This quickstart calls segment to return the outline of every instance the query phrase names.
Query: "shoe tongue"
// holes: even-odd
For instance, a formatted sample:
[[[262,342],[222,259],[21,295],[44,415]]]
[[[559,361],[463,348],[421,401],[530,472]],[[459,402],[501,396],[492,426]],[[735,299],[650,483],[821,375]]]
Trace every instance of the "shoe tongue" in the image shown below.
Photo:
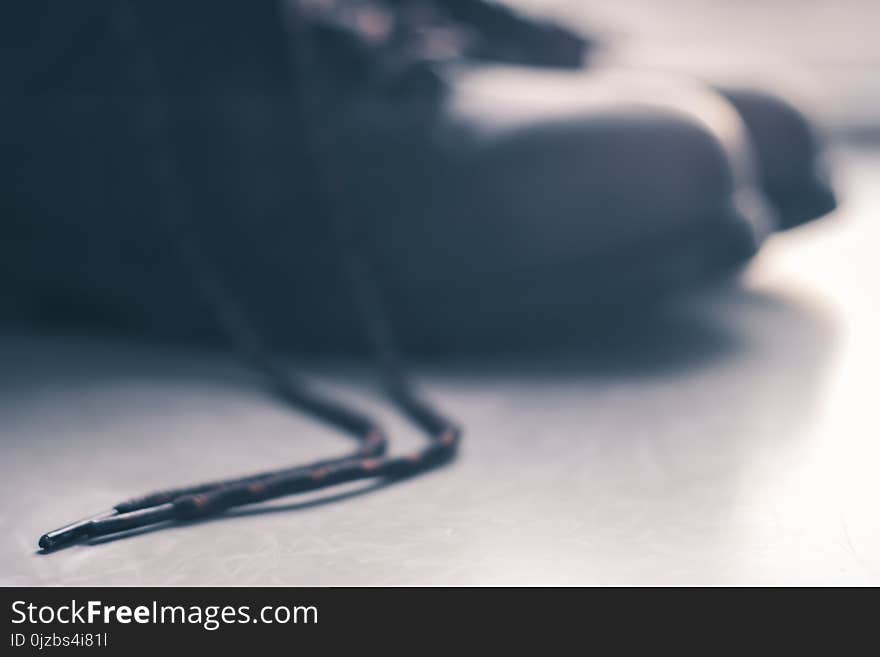
[[[442,85],[433,71],[435,64],[461,59],[472,46],[473,36],[466,27],[452,21],[429,2],[403,2],[372,0],[299,0],[313,43],[318,49],[318,60],[323,78],[329,86],[343,88],[352,93],[414,91],[422,96],[428,91],[437,91]],[[426,85],[425,79],[434,80]]]
[[[425,82],[438,63],[473,58],[528,65],[571,68],[580,67],[591,44],[588,40],[555,24],[529,19],[498,3],[484,0],[298,0],[312,26],[325,61],[332,67],[329,71],[336,81],[348,85],[395,89],[399,88],[434,89],[434,84]]]

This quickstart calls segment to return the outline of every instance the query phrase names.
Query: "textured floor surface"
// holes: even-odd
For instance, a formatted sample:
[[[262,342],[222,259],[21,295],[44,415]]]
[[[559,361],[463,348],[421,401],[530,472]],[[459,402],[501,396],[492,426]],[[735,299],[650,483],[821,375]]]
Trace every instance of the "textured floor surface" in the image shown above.
[[[362,494],[356,487],[331,504],[292,498],[224,518],[41,555],[34,549],[40,532],[150,489],[310,458],[346,448],[344,440],[274,404],[226,357],[93,339],[5,335],[0,341],[0,498],[0,584],[136,585],[269,584],[307,585],[683,583],[811,583],[880,584],[880,420],[877,407],[880,322],[880,152],[854,149],[839,155],[845,205],[833,218],[773,239],[739,284],[699,295],[613,339],[509,358],[419,364],[416,368],[430,394],[458,417],[469,430],[459,462],[422,478]],[[310,368],[328,383],[341,376],[350,383],[340,391],[386,417],[400,446],[418,439],[370,396],[362,370],[341,364],[316,363]]]

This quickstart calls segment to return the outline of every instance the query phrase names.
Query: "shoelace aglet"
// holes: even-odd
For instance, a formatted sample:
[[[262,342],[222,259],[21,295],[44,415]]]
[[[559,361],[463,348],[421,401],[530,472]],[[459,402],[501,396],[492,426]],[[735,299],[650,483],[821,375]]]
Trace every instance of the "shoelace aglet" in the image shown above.
[[[46,533],[41,536],[38,542],[39,547],[44,550],[52,550],[75,542],[89,536],[91,526],[94,521],[104,519],[117,514],[116,509],[110,509],[59,528]]]

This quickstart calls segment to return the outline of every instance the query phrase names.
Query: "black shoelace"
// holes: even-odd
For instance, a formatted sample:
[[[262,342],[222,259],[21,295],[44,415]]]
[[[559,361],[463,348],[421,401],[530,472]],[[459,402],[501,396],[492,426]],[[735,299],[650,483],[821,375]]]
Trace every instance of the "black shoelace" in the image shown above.
[[[200,248],[193,227],[187,195],[177,174],[177,160],[168,125],[168,108],[154,55],[142,34],[136,9],[130,0],[114,2],[114,30],[130,53],[133,76],[144,91],[144,130],[163,220],[179,254],[192,273],[195,286],[208,302],[223,333],[240,356],[263,374],[273,390],[289,404],[349,434],[358,441],[358,447],[348,456],[152,493],[116,504],[111,509],[44,534],[38,541],[43,550],[56,549],[75,542],[162,523],[191,520],[216,515],[231,508],[359,480],[372,479],[394,480],[408,477],[449,462],[455,456],[461,437],[460,427],[421,398],[405,375],[366,255],[357,246],[347,208],[341,202],[345,183],[323,144],[308,127],[313,69],[306,28],[294,0],[286,1],[283,19],[288,29],[294,73],[308,147],[322,195],[334,223],[345,271],[379,369],[387,398],[429,438],[425,448],[400,456],[387,456],[388,439],[379,425],[365,414],[312,391],[304,380],[282,367],[275,356],[265,344]]]

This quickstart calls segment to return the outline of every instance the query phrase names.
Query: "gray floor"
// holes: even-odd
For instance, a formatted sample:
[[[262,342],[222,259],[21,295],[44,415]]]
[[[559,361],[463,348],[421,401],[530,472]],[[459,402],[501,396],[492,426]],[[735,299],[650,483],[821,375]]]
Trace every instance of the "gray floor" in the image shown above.
[[[277,406],[225,357],[93,339],[5,336],[0,342],[3,372],[0,400],[0,496],[0,584],[136,585],[267,584],[306,585],[712,583],[880,584],[880,450],[876,379],[880,358],[880,199],[877,195],[880,151],[851,151],[840,158],[841,180],[847,202],[835,218],[773,239],[741,283],[695,297],[612,340],[510,359],[460,360],[418,366],[427,391],[461,418],[468,431],[461,459],[451,467],[402,484],[371,491],[348,489],[331,505],[314,498],[289,500],[223,518],[40,555],[35,540],[45,530],[144,490],[315,457],[347,446],[343,440]],[[340,392],[379,410],[358,368],[320,362],[309,367],[325,380],[355,380]],[[401,447],[418,438],[382,409]]]

